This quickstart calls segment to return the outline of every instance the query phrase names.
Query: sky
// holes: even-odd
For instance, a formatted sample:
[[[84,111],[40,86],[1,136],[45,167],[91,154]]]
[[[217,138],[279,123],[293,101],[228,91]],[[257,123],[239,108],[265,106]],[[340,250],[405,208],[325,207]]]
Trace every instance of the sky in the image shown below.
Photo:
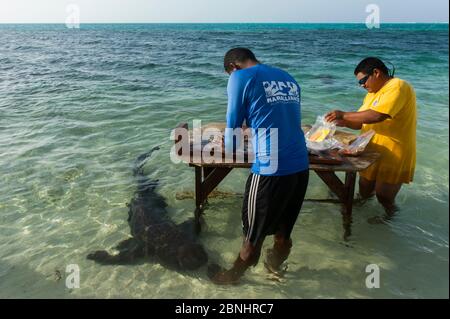
[[[125,0],[0,0],[0,23],[66,23],[68,15],[73,14],[73,7],[67,7],[71,4],[76,4],[79,9],[79,23],[234,23],[310,23],[314,22],[325,23],[342,22],[365,23],[367,15],[366,8],[369,4],[375,4],[379,7],[380,23],[424,22],[440,22],[449,23],[449,0],[310,0]]]

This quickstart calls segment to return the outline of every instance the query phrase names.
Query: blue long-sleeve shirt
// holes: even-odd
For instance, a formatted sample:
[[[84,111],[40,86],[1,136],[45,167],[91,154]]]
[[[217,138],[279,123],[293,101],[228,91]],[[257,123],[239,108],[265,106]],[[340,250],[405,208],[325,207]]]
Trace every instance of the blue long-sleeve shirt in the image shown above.
[[[233,129],[242,127],[244,121],[254,132],[252,139],[253,150],[255,155],[255,161],[251,169],[254,174],[267,175],[287,175],[308,169],[308,155],[303,132],[301,127],[300,87],[292,76],[283,70],[262,64],[258,64],[255,66],[240,70],[234,71],[229,78],[227,90],[228,95],[227,128]],[[225,136],[225,148],[227,152],[232,151],[233,147],[233,139],[231,130],[227,130]]]

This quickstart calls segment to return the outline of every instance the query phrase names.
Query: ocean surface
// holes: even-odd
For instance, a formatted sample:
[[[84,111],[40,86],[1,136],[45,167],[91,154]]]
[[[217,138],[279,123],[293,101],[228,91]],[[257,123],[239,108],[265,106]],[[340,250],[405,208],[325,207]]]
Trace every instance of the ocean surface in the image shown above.
[[[63,25],[0,25],[0,298],[411,298],[449,298],[449,39],[448,24],[417,24],[381,25],[380,29],[370,29],[358,24],[142,24],[93,25],[82,24],[80,29],[68,29]],[[366,92],[358,87],[352,72],[357,63],[366,56],[377,56],[394,64],[397,76],[411,83],[416,90],[418,111],[416,175],[413,183],[402,188],[397,200],[401,211],[389,225],[370,225],[367,219],[384,211],[375,200],[354,208],[353,235],[348,243],[343,241],[340,208],[334,204],[306,202],[293,232],[294,245],[285,278],[277,281],[267,275],[262,262],[247,272],[241,285],[230,287],[217,287],[208,280],[205,267],[193,272],[179,273],[156,264],[142,262],[128,266],[101,266],[85,259],[91,250],[110,249],[129,235],[126,206],[136,190],[131,168],[136,156],[159,144],[161,148],[145,166],[146,175],[160,180],[158,192],[166,198],[170,217],[178,223],[192,217],[195,206],[193,198],[181,199],[178,195],[193,191],[194,169],[170,161],[170,132],[179,123],[200,120],[204,123],[225,121],[227,76],[223,70],[223,54],[235,46],[250,47],[262,62],[283,68],[292,74],[302,87],[302,123],[311,125],[316,117],[332,109],[358,110]],[[213,261],[228,266],[233,262],[241,244],[240,212],[247,170],[241,169],[232,172],[219,187],[220,191],[239,193],[223,198],[211,198],[205,214],[206,227],[199,238]],[[326,186],[312,173],[307,198],[326,198],[330,196]],[[380,288],[366,288],[366,266],[376,263],[380,270]],[[80,287],[66,286],[72,272],[68,266],[76,264],[80,271]],[[268,248],[273,240],[270,236],[263,247]]]

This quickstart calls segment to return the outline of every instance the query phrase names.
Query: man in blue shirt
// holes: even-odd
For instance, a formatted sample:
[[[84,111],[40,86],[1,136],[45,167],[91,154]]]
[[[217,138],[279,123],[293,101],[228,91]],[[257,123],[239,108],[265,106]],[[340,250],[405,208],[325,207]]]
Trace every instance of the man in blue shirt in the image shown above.
[[[225,151],[232,152],[237,146],[233,137],[233,129],[241,128],[245,122],[252,131],[252,142],[255,159],[246,186],[242,211],[242,218],[244,238],[241,250],[232,268],[225,270],[216,265],[211,265],[208,272],[212,281],[218,284],[237,283],[248,267],[256,265],[259,259],[263,242],[267,235],[275,234],[273,248],[268,250],[265,262],[266,269],[274,273],[279,273],[282,264],[288,257],[292,244],[290,235],[299,213],[304,199],[309,177],[307,152],[304,135],[301,129],[300,100],[300,88],[295,79],[283,70],[259,63],[254,54],[247,48],[234,48],[227,52],[224,59],[224,69],[230,76],[227,89],[228,93],[227,126],[225,137]]]

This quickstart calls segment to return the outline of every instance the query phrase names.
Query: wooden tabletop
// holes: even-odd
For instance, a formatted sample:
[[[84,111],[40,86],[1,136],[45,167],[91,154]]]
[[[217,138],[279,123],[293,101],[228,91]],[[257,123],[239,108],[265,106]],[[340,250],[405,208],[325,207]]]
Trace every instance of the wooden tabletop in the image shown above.
[[[190,144],[190,152],[189,156],[185,153],[178,157],[191,166],[206,167],[240,168],[250,168],[253,162],[248,160],[248,157],[253,158],[251,145],[243,153],[243,151],[233,154],[245,159],[243,162],[229,161],[227,163],[224,159],[224,153],[217,154],[218,161],[214,161],[212,156],[205,158],[202,155],[205,145],[209,144],[209,141],[202,141],[201,146],[199,145]],[[346,172],[358,172],[367,168],[379,159],[379,153],[364,151],[363,153],[357,156],[348,156],[342,157],[342,162],[338,164],[321,164],[315,163],[314,157],[310,154],[310,170],[321,171],[331,171],[335,172],[339,171]],[[358,136],[348,132],[337,130],[334,137],[346,145],[350,143]],[[208,128],[216,128],[223,131],[225,127],[225,123],[212,123],[202,126],[202,130]],[[301,127],[305,132],[310,129],[311,126],[306,125]],[[212,151],[210,155],[215,154]]]
[[[344,162],[341,164],[322,164],[312,163],[308,166],[311,170],[322,171],[331,171],[354,172],[358,172],[363,170],[367,168],[371,165],[375,163],[379,158],[379,153],[371,152],[365,152],[360,155],[355,157],[344,157]],[[190,166],[211,167],[238,168],[250,168],[253,164],[248,162],[240,163],[232,163],[218,162],[208,163],[200,160],[194,157],[191,161],[186,161]]]

